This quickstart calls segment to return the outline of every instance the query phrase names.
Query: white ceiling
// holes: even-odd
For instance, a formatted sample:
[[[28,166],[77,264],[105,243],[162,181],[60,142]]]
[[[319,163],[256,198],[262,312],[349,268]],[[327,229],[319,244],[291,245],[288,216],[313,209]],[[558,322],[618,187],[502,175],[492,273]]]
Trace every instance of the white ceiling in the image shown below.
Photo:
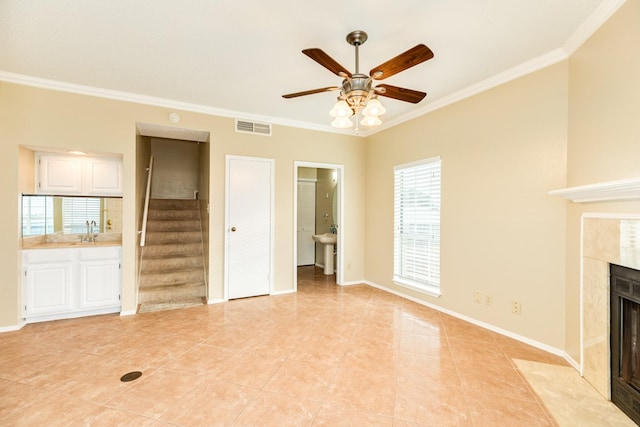
[[[491,86],[564,59],[594,31],[626,0],[398,0],[391,2],[352,0],[295,1],[285,0],[1,0],[0,5],[0,80],[162,105],[171,110],[182,109],[331,131],[329,111],[338,92],[316,94],[287,100],[280,95],[340,84],[341,79],[301,53],[302,48],[320,48],[354,73],[354,48],[346,43],[345,36],[352,30],[365,30],[370,38],[360,49],[360,71],[365,72],[421,42],[432,48],[435,58],[389,78],[384,83],[426,92],[428,97],[416,105],[381,97],[388,111],[382,118],[385,128]]]

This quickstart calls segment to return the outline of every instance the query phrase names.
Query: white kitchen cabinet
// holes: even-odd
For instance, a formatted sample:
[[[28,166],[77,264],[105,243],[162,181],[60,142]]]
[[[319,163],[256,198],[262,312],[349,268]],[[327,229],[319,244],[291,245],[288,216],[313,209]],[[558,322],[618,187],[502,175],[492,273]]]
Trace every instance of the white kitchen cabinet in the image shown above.
[[[79,307],[83,309],[98,308],[120,305],[120,264],[119,259],[105,259],[103,260],[80,261],[80,269],[79,288],[80,294]]]
[[[90,157],[52,153],[36,153],[36,193],[41,194],[64,195],[109,196],[122,196],[123,188],[123,180],[122,159],[114,157]]]
[[[47,315],[66,312],[72,309],[71,296],[72,262],[59,262],[57,263],[51,263],[33,264],[26,267],[25,274],[25,284],[26,290],[25,313],[32,315]]]
[[[88,158],[85,162],[85,173],[84,194],[94,196],[121,196],[123,191],[122,174],[122,161],[118,158]]]
[[[115,245],[107,247],[91,247],[48,249],[31,249],[23,251],[23,317],[29,322],[33,322],[108,313],[119,312],[121,307],[120,298],[121,279],[120,268],[121,247]]]
[[[36,173],[37,193],[44,194],[77,195],[81,195],[83,190],[82,166],[82,158],[75,156],[47,153],[38,153],[36,156]]]

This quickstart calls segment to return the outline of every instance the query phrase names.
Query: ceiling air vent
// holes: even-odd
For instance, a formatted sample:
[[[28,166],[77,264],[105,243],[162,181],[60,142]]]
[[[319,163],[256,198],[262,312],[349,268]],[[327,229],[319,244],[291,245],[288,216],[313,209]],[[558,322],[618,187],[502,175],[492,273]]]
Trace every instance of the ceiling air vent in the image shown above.
[[[272,132],[271,124],[261,123],[248,121],[244,120],[236,119],[235,122],[235,128],[236,132],[256,134],[260,135],[271,136]]]

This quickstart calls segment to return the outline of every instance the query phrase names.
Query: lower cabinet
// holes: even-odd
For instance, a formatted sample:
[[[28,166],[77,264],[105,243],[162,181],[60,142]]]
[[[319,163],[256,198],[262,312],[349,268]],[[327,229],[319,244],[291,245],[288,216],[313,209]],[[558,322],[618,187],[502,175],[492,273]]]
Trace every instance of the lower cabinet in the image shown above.
[[[120,269],[121,247],[94,247],[47,249],[32,249],[23,251],[23,317],[28,321],[41,321],[115,312],[119,312],[121,307],[120,298],[121,278]]]

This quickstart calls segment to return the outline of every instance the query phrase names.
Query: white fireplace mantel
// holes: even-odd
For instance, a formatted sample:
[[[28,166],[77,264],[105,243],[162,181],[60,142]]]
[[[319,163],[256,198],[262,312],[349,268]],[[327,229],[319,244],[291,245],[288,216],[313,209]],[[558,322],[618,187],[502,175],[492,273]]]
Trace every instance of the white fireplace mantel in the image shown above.
[[[606,201],[621,200],[640,199],[640,177],[628,179],[612,181],[566,188],[551,191],[547,194],[561,196],[576,203],[585,203]]]

